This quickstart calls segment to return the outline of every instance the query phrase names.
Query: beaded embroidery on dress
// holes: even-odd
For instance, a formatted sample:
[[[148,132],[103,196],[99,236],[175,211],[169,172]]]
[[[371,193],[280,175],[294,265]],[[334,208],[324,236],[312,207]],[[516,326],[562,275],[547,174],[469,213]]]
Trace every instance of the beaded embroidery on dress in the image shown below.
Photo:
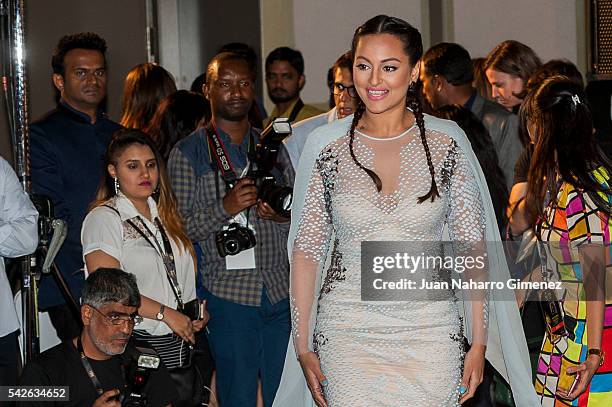
[[[329,383],[324,389],[329,406],[358,406],[455,405],[458,399],[455,386],[462,371],[460,342],[464,337],[471,343],[487,340],[486,357],[511,386],[516,404],[522,407],[537,407],[541,405],[532,385],[527,347],[516,302],[504,301],[493,297],[480,308],[470,308],[470,301],[438,301],[417,307],[415,303],[361,302],[358,284],[360,241],[374,238],[380,240],[413,240],[420,236],[425,241],[435,241],[445,223],[445,239],[473,241],[485,237],[490,278],[503,281],[510,278],[493,208],[484,176],[468,139],[456,123],[425,115],[425,126],[440,195],[433,204],[428,201],[418,206],[415,199],[428,191],[431,180],[427,168],[425,155],[416,129],[390,142],[356,136],[354,146],[359,162],[377,172],[382,181],[382,192],[378,193],[372,181],[365,172],[354,165],[349,154],[346,135],[352,120],[351,116],[318,128],[310,134],[303,150],[296,175],[288,249],[292,256],[291,270],[292,340],[288,347],[281,381],[273,407],[315,407],[297,356],[306,351],[317,351]],[[481,326],[487,327],[484,337],[474,330]],[[335,254],[329,253],[337,237]],[[483,310],[480,315],[472,314],[472,310]],[[475,207],[463,208],[474,203]]]
[[[362,241],[415,241],[440,242],[445,223],[449,225],[452,238],[459,240],[484,240],[483,207],[475,182],[456,143],[444,134],[428,131],[428,142],[436,173],[437,182],[443,192],[434,202],[417,203],[417,198],[427,191],[431,180],[418,128],[414,127],[402,137],[378,140],[356,133],[354,145],[355,154],[363,165],[374,170],[383,180],[383,190],[378,193],[370,177],[354,163],[350,156],[348,135],[337,139],[322,151],[315,165],[293,251],[292,301],[294,318],[293,335],[298,353],[314,349],[320,358],[322,370],[329,380],[324,393],[329,406],[367,405],[386,406],[456,406],[459,398],[458,387],[461,381],[463,353],[462,324],[456,301],[361,302],[360,245]],[[330,265],[325,274],[320,292],[313,337],[307,338],[307,311],[301,308],[293,290],[301,289],[300,275],[316,268],[326,252],[332,232],[334,241]],[[439,247],[430,248],[435,252]]]

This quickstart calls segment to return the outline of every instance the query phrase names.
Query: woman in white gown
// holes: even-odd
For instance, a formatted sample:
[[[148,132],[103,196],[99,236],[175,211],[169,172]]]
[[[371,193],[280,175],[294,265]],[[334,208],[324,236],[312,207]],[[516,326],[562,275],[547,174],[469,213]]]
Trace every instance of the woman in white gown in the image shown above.
[[[336,406],[452,406],[469,399],[482,379],[485,352],[501,363],[493,363],[510,381],[513,388],[521,387],[520,406],[537,405],[529,373],[526,347],[516,307],[513,303],[496,304],[483,296],[464,303],[453,299],[437,301],[361,301],[361,241],[407,241],[442,242],[445,227],[452,241],[469,243],[469,247],[492,251],[485,242],[498,236],[491,203],[482,175],[464,134],[452,123],[423,116],[415,85],[422,48],[420,33],[402,19],[379,15],[358,28],[353,39],[354,68],[353,79],[361,100],[354,116],[319,129],[310,136],[301,159],[296,184],[289,247],[292,254],[291,291],[294,349],[289,349],[275,406],[303,405]],[[505,350],[500,344],[500,323],[505,324],[510,345]],[[499,268],[504,259],[495,254],[488,267]],[[471,349],[464,355],[463,334],[471,340]],[[503,361],[510,347],[516,360],[510,364]],[[321,272],[331,246],[331,257],[324,278]],[[296,376],[296,356],[304,374],[300,381]],[[438,254],[441,245],[430,245],[431,254]],[[305,391],[304,376],[309,390]]]

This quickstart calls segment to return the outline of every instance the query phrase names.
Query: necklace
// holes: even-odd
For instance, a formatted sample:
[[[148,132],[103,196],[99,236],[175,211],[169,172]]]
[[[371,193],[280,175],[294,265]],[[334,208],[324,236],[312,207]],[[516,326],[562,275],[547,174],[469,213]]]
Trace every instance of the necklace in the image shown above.
[[[386,138],[380,137],[376,137],[370,136],[362,132],[355,128],[355,132],[366,138],[371,140],[382,141],[389,141],[398,139],[402,137],[412,130],[416,125],[416,123],[415,123],[407,129],[401,133],[395,136]]]

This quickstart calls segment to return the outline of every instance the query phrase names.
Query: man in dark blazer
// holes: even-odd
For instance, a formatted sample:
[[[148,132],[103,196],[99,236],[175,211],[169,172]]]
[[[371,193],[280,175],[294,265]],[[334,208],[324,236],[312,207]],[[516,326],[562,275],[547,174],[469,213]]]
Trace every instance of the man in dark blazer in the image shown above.
[[[108,119],[101,107],[106,94],[106,62],[105,58],[106,42],[95,33],[79,33],[61,37],[52,57],[53,83],[60,96],[57,107],[30,125],[30,154],[33,192],[50,197],[54,207],[54,216],[67,222],[68,235],[55,261],[72,295],[78,303],[84,281],[82,249],[80,235],[81,227],[89,206],[94,199],[103,169],[103,156],[113,133],[122,127]],[[46,275],[41,278],[39,294],[39,308],[47,311],[59,338],[64,341],[74,338],[80,333],[79,316],[69,311],[66,299],[51,275]]]

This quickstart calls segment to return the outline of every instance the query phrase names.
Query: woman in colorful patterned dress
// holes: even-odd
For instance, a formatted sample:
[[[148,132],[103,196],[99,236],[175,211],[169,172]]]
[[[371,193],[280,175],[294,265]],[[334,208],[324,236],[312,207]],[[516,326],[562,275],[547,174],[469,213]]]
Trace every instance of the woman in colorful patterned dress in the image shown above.
[[[612,192],[609,187],[611,171],[609,163],[599,151],[593,138],[591,116],[582,87],[563,76],[553,76],[543,82],[537,90],[528,96],[521,108],[521,113],[527,120],[527,127],[535,147],[528,178],[527,207],[539,238],[546,243],[547,267],[559,276],[565,288],[562,304],[566,336],[547,334],[540,354],[535,385],[543,406],[609,406],[612,401],[612,361],[606,360],[605,354],[612,356],[612,305],[605,287],[606,263],[610,267],[609,254]]]

